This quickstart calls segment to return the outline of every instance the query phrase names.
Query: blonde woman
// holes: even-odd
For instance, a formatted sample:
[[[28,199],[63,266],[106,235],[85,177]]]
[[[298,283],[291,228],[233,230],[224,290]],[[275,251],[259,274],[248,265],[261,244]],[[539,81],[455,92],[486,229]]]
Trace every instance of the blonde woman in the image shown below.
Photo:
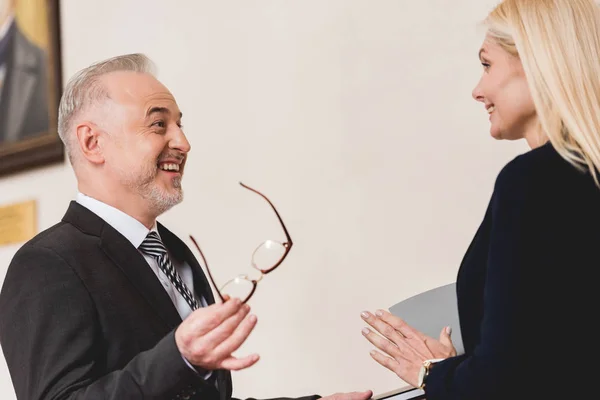
[[[486,20],[487,34],[479,53],[483,74],[472,95],[490,114],[490,134],[497,139],[514,140],[525,139],[532,149],[509,162],[500,172],[484,219],[464,257],[457,276],[457,299],[465,354],[457,356],[448,332],[443,331],[438,339],[427,337],[385,311],[362,314],[369,327],[362,332],[378,350],[371,353],[375,360],[410,384],[424,389],[427,400],[472,399],[533,399],[598,397],[597,390],[587,390],[594,384],[588,378],[595,371],[597,299],[595,273],[600,267],[600,39],[600,10],[593,0],[505,0],[494,9]]]

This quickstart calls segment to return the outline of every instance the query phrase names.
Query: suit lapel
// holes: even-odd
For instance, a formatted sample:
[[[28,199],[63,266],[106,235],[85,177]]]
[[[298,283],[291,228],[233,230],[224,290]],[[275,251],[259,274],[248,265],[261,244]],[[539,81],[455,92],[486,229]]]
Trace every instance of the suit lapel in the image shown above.
[[[100,247],[106,253],[128,278],[132,284],[155,310],[161,319],[162,318],[171,330],[181,323],[181,318],[171,299],[142,255],[132,246],[130,242],[108,224],[107,223],[101,235]]]
[[[143,257],[132,245],[129,241],[103,220],[91,211],[72,200],[67,212],[62,220],[77,227],[84,233],[100,237],[100,247],[103,251],[128,278],[132,284],[151,306],[156,310],[158,315],[171,330],[181,323],[181,319],[174,305]],[[208,281],[200,265],[189,248],[184,242],[159,223],[158,228],[161,237],[170,254],[179,261],[185,261],[192,268],[194,279],[194,289],[197,294],[204,296],[208,304],[214,304],[214,297]],[[221,400],[227,400],[231,398],[232,392],[231,374],[226,370],[216,371],[219,390]]]
[[[214,303],[214,297],[208,281],[199,263],[187,245],[161,224],[157,223],[159,233],[165,245],[173,258],[180,262],[184,262],[188,264],[192,270],[194,279],[194,290],[197,295],[204,297],[209,305]]]
[[[188,246],[175,235],[158,222],[158,230],[161,238],[171,254],[175,258],[180,262],[185,262],[191,267],[194,278],[194,290],[197,295],[203,296],[209,305],[215,302],[213,293],[209,282],[200,265]],[[231,398],[232,392],[232,385],[231,374],[225,370],[217,370],[217,383],[219,388],[220,400],[227,400]]]
[[[88,209],[73,201],[70,206],[63,220],[74,225],[85,233],[100,237],[99,247],[126,276],[131,283],[152,308],[156,310],[158,317],[164,321],[170,330],[174,328],[181,323],[181,319],[173,303],[144,258],[134,246],[122,235],[102,219]]]

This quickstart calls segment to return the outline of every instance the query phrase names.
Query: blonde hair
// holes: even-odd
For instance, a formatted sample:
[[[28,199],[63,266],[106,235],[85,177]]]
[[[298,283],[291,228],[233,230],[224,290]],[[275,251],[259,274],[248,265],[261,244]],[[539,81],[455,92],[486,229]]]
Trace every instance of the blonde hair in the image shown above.
[[[541,130],[563,158],[582,171],[588,170],[599,187],[598,173],[600,166],[600,9],[594,0],[505,0],[492,11],[485,21],[489,37],[511,54],[519,57],[522,63],[539,120]]]
[[[79,113],[104,98],[108,98],[108,93],[99,80],[101,76],[112,72],[127,71],[154,74],[155,66],[149,58],[142,54],[137,53],[118,56],[97,62],[77,72],[69,81],[64,90],[60,101],[58,113],[58,133],[65,146],[66,151],[72,164],[75,160],[75,136],[69,132],[74,119]]]

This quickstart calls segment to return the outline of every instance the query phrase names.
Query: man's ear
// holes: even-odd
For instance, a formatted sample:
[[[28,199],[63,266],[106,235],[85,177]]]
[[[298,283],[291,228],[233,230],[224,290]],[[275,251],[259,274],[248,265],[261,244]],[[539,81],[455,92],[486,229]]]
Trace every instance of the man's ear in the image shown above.
[[[102,147],[102,139],[103,141],[102,132],[98,126],[90,122],[81,122],[76,128],[77,143],[82,154],[88,161],[94,164],[103,164],[105,160]]]

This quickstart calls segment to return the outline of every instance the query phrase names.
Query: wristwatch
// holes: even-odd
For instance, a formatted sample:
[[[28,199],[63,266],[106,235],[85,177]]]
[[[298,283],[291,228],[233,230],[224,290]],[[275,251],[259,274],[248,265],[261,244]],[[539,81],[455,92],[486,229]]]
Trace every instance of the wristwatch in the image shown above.
[[[429,359],[424,361],[420,369],[419,373],[417,387],[422,390],[425,386],[426,380],[429,374],[430,369],[433,364],[441,361],[445,359]]]

